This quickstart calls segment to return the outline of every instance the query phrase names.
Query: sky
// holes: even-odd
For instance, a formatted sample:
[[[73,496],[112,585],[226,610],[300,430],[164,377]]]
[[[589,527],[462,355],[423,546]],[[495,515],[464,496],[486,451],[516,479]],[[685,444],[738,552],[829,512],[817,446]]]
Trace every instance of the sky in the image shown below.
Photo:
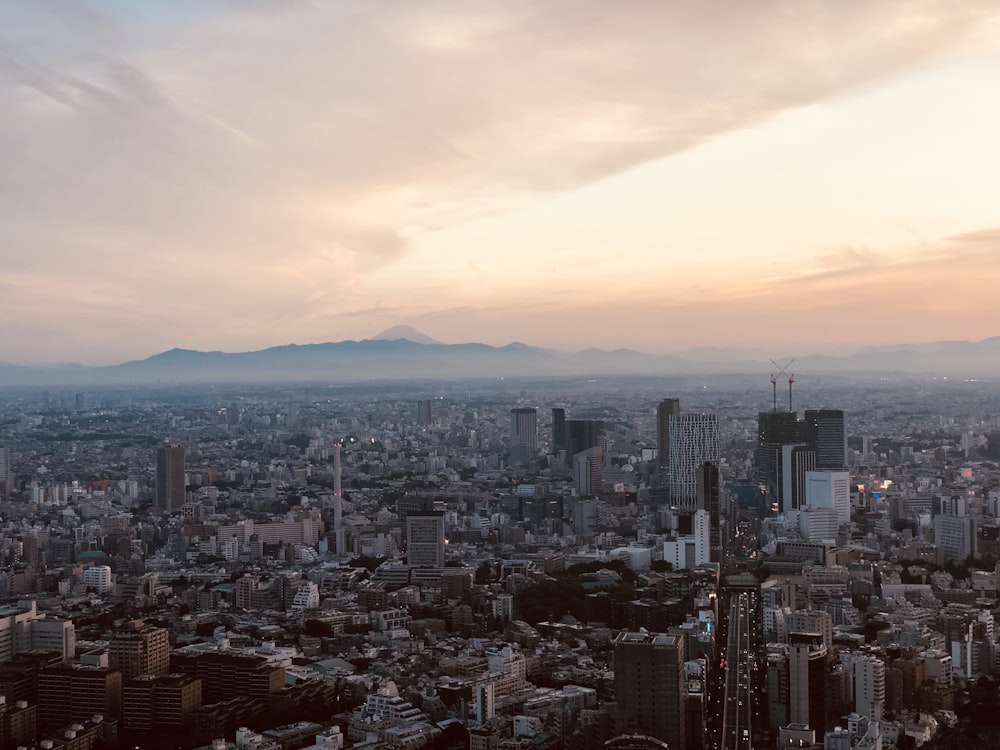
[[[564,350],[625,347],[660,354],[704,346],[773,348],[776,355],[828,352],[869,344],[984,338],[1000,334],[1000,10],[993,0],[716,0],[632,0],[419,0],[160,0],[0,0],[0,361],[110,364],[174,348],[243,351],[278,345],[368,338],[401,323],[444,342],[526,343]]]

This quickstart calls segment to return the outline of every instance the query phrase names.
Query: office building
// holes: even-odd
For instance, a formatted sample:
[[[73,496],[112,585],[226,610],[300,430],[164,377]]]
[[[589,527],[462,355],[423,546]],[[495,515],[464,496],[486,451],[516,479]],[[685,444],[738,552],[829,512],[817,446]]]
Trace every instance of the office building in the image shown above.
[[[850,522],[851,509],[850,504],[850,472],[845,471],[821,470],[806,471],[805,505],[831,509],[835,512],[838,525]]]
[[[519,407],[511,410],[510,454],[510,465],[516,467],[526,467],[537,450],[537,409],[528,407]]]
[[[564,408],[555,407],[551,410],[552,418],[552,453],[557,459],[562,451],[565,458],[565,453],[568,449],[567,437],[566,412]]]
[[[699,471],[705,462],[718,463],[720,456],[719,426],[717,416],[713,414],[685,414],[668,417],[669,451],[669,476],[668,483],[671,506],[694,509],[698,506]]]
[[[584,496],[596,494],[601,490],[603,484],[604,470],[604,451],[602,446],[596,446],[574,454],[572,458],[572,466],[574,485],[576,491],[579,496]]]
[[[157,507],[163,508],[169,511],[179,510],[186,500],[185,467],[186,447],[180,444],[169,444],[158,448],[156,456],[156,472],[155,499]]]
[[[7,499],[13,494],[15,481],[12,468],[10,448],[4,446],[0,446],[0,500]]]
[[[433,408],[432,410],[433,401],[429,399],[425,399],[418,402],[417,407],[417,422],[419,425],[426,426],[433,424]]]
[[[120,669],[125,680],[129,680],[144,674],[163,674],[169,672],[170,662],[170,651],[169,632],[140,620],[132,620],[115,632],[110,643],[109,654],[110,665],[114,668]]]
[[[843,411],[838,409],[814,409],[805,411],[804,418],[812,430],[811,440],[817,452],[817,467],[821,469],[830,469],[835,470],[842,469],[847,466],[847,438],[845,416]]]
[[[573,466],[573,456],[593,448],[602,448],[602,454],[605,440],[604,422],[600,420],[571,419],[566,421],[567,446],[566,457],[568,465]]]
[[[407,561],[410,567],[443,567],[445,562],[445,515],[443,511],[421,511],[408,513],[406,519]]]
[[[622,726],[626,733],[647,735],[667,743],[672,750],[685,750],[685,713],[686,691],[684,675],[685,652],[683,637],[659,633],[622,631],[614,641],[615,694]]]
[[[722,516],[721,507],[721,485],[719,468],[716,461],[706,461],[699,467],[697,491],[698,495],[698,508],[707,511],[709,518],[709,532],[710,562],[722,562],[723,548],[727,538],[724,527],[728,527],[729,519]]]
[[[670,455],[670,418],[680,416],[680,400],[675,398],[669,398],[661,401],[657,408],[657,461],[658,473],[664,483],[669,475]]]
[[[827,696],[826,675],[827,649],[823,642],[823,635],[816,633],[792,633],[789,637],[789,723],[807,725],[819,731],[825,730],[827,719]]]

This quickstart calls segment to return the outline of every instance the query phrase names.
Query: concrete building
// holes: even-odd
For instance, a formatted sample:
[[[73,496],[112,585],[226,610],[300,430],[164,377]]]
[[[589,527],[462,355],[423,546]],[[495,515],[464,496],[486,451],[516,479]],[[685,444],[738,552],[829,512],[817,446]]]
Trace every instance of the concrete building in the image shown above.
[[[443,567],[445,560],[445,511],[420,511],[407,514],[406,520],[407,560],[410,567]]]
[[[849,523],[851,511],[850,502],[850,472],[818,469],[806,472],[806,480],[805,501],[807,506],[830,508],[835,511],[838,524]]]
[[[179,510],[184,504],[186,500],[185,465],[186,448],[183,444],[169,444],[158,447],[156,455],[156,470],[155,501],[157,506],[171,511]]]
[[[129,680],[144,674],[166,674],[170,669],[170,644],[168,631],[139,620],[132,620],[113,634],[109,650],[109,663],[114,668],[120,669],[125,680]]]
[[[685,746],[685,706],[686,692],[684,674],[684,639],[679,636],[656,633],[623,631],[615,639],[614,648],[615,694],[623,729],[628,732],[648,735],[667,743],[672,748],[683,750]]]
[[[886,679],[884,662],[873,656],[858,657],[854,662],[854,680],[855,712],[871,721],[878,721],[882,719],[885,700]]]
[[[510,449],[510,465],[517,467],[524,467],[528,465],[531,459],[537,453],[537,412],[535,408],[519,407],[511,410]]]

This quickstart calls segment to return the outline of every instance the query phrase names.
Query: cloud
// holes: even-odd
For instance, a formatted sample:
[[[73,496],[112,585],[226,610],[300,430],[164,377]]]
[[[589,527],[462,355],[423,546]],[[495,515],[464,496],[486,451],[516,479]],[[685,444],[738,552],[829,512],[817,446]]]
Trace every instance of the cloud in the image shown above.
[[[163,322],[151,338],[166,344],[221,346],[281,335],[298,320],[315,327],[302,334],[311,337],[330,321],[373,306],[362,283],[380,268],[407,260],[410,237],[588,183],[765,120],[773,115],[898,75],[956,44],[993,9],[993,3],[900,0],[872,2],[680,3],[515,0],[488,4],[440,2],[182,4],[165,25],[153,6],[107,11],[108,5],[48,2],[0,4],[0,152],[0,222],[7,242],[0,252],[21,292],[6,299],[4,313],[15,300],[38,325],[68,326],[34,293],[42,287],[74,306],[96,297],[108,301],[91,319],[121,328],[141,340],[143,323]]]

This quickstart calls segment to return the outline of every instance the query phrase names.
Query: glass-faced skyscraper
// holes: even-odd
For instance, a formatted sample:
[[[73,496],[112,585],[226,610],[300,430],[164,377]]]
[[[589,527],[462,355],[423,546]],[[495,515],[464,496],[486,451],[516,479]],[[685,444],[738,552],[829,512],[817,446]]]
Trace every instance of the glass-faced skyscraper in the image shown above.
[[[682,508],[698,508],[698,487],[700,467],[706,462],[718,463],[720,456],[720,444],[718,418],[715,414],[697,413],[669,417],[668,422],[669,446],[669,477],[668,482],[671,505]]]

